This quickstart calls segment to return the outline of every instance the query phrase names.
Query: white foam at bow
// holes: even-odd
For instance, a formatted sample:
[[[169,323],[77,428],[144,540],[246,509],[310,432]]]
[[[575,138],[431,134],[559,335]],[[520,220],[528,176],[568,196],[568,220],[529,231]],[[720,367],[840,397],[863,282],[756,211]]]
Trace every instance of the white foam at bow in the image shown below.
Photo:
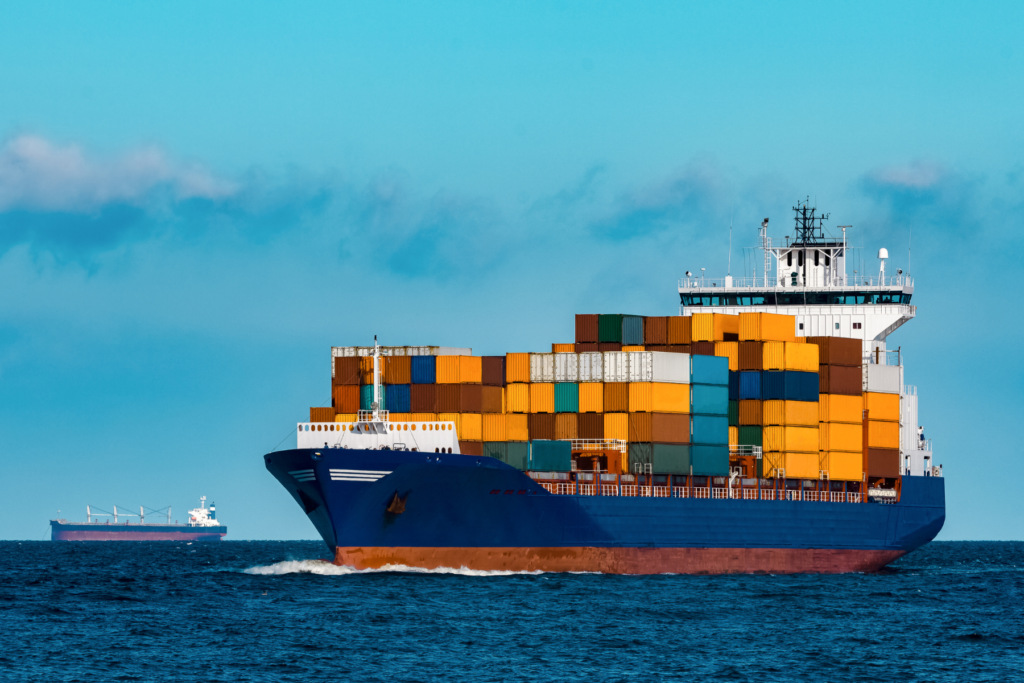
[[[434,569],[427,569],[402,565],[386,565],[378,569],[358,570],[349,566],[338,566],[322,560],[299,560],[295,561],[284,561],[264,566],[258,566],[247,568],[243,572],[252,575],[283,575],[295,573],[305,573],[323,575],[342,575],[387,572],[441,574],[449,574],[480,577],[526,575],[538,575],[546,573],[538,570],[530,572],[472,570],[464,567],[460,568],[443,567]]]

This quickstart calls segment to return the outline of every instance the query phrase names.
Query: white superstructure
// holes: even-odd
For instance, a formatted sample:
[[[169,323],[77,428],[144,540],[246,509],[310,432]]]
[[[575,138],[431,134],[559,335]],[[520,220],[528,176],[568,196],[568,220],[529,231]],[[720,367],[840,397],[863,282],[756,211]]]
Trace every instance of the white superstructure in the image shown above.
[[[370,410],[359,410],[356,422],[302,423],[297,424],[297,448],[339,448],[377,450],[386,449],[411,450],[426,452],[460,453],[455,423],[450,421],[408,422],[390,422],[388,411],[381,408],[382,388],[381,384],[382,370],[381,364],[384,354],[375,337],[374,347],[339,347],[332,351],[332,357],[349,354],[337,353],[340,348],[367,348],[369,353],[354,353],[350,355],[373,355],[373,398]],[[388,347],[394,349],[431,349],[436,351],[439,347]],[[469,352],[469,349],[451,349],[451,351]],[[408,355],[433,355],[432,352]],[[450,355],[470,355],[467,353],[456,353]]]
[[[917,419],[917,387],[903,385],[902,352],[886,350],[887,337],[917,314],[910,302],[914,292],[914,281],[900,270],[894,275],[886,275],[887,250],[883,248],[878,251],[879,266],[877,275],[848,271],[847,226],[843,226],[840,239],[827,234],[821,225],[828,215],[816,215],[816,210],[805,202],[795,207],[796,225],[794,238],[785,237],[781,244],[773,244],[767,233],[768,218],[760,226],[761,273],[758,277],[756,265],[752,277],[712,279],[687,271],[685,277],[679,280],[680,314],[761,312],[778,313],[796,317],[796,336],[831,336],[862,339],[864,354],[864,389],[868,390],[869,379],[888,382],[901,397],[901,460],[904,473],[913,475],[938,474],[941,469],[933,467],[930,441],[923,439]]]
[[[206,496],[200,497],[200,508],[193,509],[188,512],[189,515],[187,525],[193,527],[205,527],[220,526],[220,523],[216,521],[216,511],[215,504],[211,503],[209,508],[205,507]]]

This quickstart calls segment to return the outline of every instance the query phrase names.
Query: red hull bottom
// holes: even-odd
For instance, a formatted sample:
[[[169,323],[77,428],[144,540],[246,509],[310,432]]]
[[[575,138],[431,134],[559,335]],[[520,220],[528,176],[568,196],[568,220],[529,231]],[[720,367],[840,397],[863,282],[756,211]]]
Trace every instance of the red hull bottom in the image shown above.
[[[57,541],[219,541],[224,534],[196,533],[185,533],[137,532],[116,532],[96,530],[86,531],[63,531],[53,534],[52,540]]]
[[[388,565],[401,565],[426,569],[457,568],[491,571],[597,572],[611,574],[643,574],[820,573],[866,572],[878,570],[903,555],[905,551],[821,549],[713,548],[609,548],[587,547],[547,548],[437,548],[415,547],[338,547],[333,564],[363,569],[375,569]]]

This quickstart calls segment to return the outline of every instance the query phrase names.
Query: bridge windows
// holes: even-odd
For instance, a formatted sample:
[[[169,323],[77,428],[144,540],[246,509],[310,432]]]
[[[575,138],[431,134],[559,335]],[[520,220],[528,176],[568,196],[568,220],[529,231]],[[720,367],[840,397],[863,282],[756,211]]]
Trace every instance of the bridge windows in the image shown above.
[[[698,295],[680,294],[680,303],[686,307],[726,307],[792,305],[905,305],[910,304],[912,295],[903,293],[811,291],[773,291],[747,295],[738,293],[708,295],[702,294]]]

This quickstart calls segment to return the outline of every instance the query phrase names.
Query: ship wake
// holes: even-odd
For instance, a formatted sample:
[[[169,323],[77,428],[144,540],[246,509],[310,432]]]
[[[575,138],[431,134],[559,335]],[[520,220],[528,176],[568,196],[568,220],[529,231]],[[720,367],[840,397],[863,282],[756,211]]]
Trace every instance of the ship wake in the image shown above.
[[[428,569],[403,565],[385,565],[379,568],[361,570],[348,566],[338,566],[324,560],[290,560],[271,564],[251,567],[244,570],[246,574],[262,576],[271,576],[293,574],[311,574],[331,576],[354,575],[381,573],[445,574],[478,577],[507,576],[528,576],[544,574],[544,571],[534,571],[476,570],[463,567],[458,568],[444,567]]]

